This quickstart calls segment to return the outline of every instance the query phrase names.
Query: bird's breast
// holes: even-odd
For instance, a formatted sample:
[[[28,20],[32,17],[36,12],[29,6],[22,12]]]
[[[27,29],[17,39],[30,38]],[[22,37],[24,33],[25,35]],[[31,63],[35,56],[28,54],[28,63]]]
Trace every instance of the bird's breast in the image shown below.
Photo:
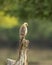
[[[27,33],[27,28],[26,26],[25,36]]]

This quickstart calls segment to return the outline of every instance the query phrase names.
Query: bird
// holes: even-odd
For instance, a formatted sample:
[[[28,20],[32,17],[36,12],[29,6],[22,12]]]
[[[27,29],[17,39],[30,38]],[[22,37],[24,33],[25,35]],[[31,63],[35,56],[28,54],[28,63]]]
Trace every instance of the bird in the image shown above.
[[[24,22],[21,26],[19,30],[19,36],[21,43],[24,38],[25,40],[25,38],[27,34],[28,30],[27,31],[28,23],[26,22]]]

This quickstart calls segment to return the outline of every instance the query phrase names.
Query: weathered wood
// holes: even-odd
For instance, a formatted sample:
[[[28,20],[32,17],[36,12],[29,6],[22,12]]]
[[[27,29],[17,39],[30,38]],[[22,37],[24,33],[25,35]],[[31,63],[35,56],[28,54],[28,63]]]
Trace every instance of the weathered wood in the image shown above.
[[[7,65],[12,65],[17,61],[12,59],[7,58]]]
[[[18,60],[8,59],[7,60],[7,65],[28,65],[28,57],[27,53],[28,55],[28,50],[29,40],[23,39],[22,44],[21,51],[19,52],[21,52],[20,56]]]

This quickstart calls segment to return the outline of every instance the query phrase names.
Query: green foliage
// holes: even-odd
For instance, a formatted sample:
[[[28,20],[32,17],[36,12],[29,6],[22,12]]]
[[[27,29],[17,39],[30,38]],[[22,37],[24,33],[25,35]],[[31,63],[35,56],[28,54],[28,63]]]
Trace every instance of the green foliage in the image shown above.
[[[33,19],[35,20],[30,20],[29,23],[29,32],[28,36],[29,38],[33,40],[34,39],[50,39],[48,38],[52,39],[52,22],[50,20],[44,19],[40,20],[42,19]],[[29,37],[29,36],[30,36],[31,37]]]
[[[8,25],[4,28],[11,27],[9,28],[13,27],[11,28],[15,27],[13,25],[13,21],[15,24],[15,26],[18,26],[16,28],[21,25],[24,21],[27,21],[29,24],[29,29],[28,33],[29,31],[28,35],[29,39],[33,39],[31,40],[36,39],[43,38],[44,39],[48,39],[48,38],[52,39],[52,0],[3,0],[5,1],[1,0],[0,1],[0,7],[1,5],[0,10],[3,11],[4,11],[4,15],[1,15],[0,18],[1,18],[0,21],[2,20],[2,22],[0,22],[0,27],[6,25]],[[10,33],[7,32],[7,34],[10,34],[6,36],[9,36],[10,39],[12,36],[12,39],[17,38],[18,39],[16,35],[18,35],[15,33],[18,33],[18,31],[14,32],[13,30],[12,32],[10,28],[10,31],[9,29]],[[19,25],[18,23],[17,19],[18,21],[18,17],[20,20],[19,21]],[[9,25],[6,23],[4,22],[7,22],[11,24]],[[14,35],[13,36],[14,33],[16,34]]]
[[[10,28],[14,27],[18,25],[18,18],[17,20],[14,16],[10,17],[9,15],[5,16],[4,14],[6,13],[2,11],[0,11],[0,27],[5,28]]]
[[[18,18],[14,17],[15,16],[5,15],[5,12],[4,11],[0,11],[0,40],[7,41],[12,41],[10,42],[14,41],[13,42],[17,41],[18,37],[18,27],[19,23]]]
[[[22,19],[23,18],[24,19],[24,18],[27,19],[27,18],[32,18],[33,17],[34,18],[34,17],[38,17],[38,18],[40,17],[40,18],[44,18],[45,17],[45,18],[50,18],[51,19],[52,16],[52,1],[51,0],[5,0],[2,5],[4,5],[4,8],[3,8],[5,11],[13,11],[11,13],[13,12],[14,15],[16,15],[17,12],[17,16],[19,16]],[[6,2],[6,3],[5,2]],[[5,4],[4,4],[5,3]],[[10,6],[9,6],[10,5]]]

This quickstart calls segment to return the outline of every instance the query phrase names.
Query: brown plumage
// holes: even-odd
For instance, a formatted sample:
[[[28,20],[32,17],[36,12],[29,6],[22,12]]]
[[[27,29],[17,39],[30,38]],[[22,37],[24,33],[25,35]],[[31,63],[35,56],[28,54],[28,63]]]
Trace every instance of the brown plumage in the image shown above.
[[[25,40],[25,38],[27,34],[27,29],[28,23],[24,22],[26,23],[22,24],[21,28],[20,26],[19,35],[20,40],[21,42],[24,38]]]

